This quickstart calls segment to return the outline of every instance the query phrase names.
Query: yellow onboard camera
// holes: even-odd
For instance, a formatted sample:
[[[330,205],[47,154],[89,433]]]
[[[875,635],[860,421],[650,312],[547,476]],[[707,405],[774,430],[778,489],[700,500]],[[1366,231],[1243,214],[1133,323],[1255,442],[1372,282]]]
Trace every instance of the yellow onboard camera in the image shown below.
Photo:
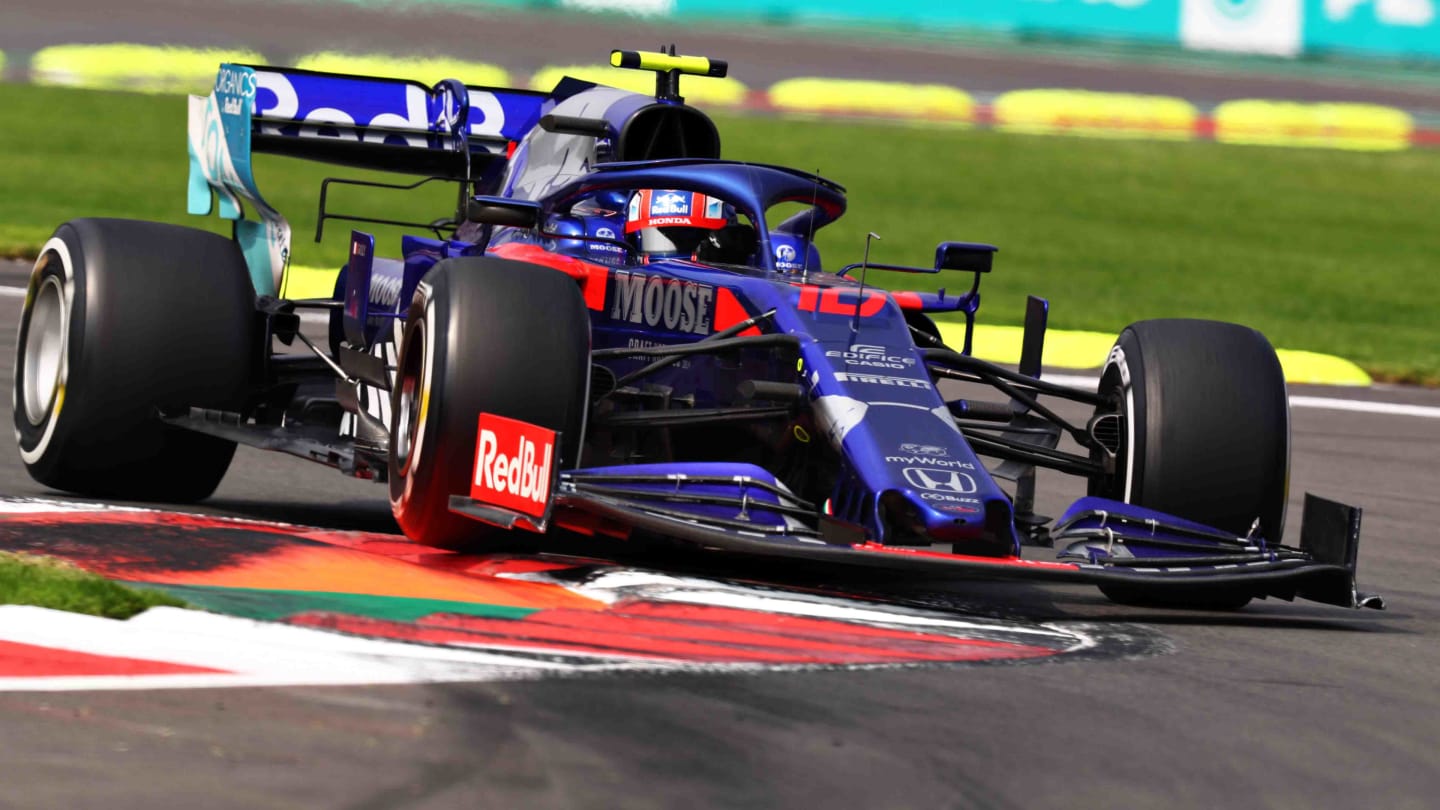
[[[656,99],[684,102],[679,93],[679,76],[685,74],[725,78],[729,69],[726,61],[706,57],[677,55],[672,44],[668,53],[663,52],[612,50],[611,63],[614,67],[642,70],[656,71]]]

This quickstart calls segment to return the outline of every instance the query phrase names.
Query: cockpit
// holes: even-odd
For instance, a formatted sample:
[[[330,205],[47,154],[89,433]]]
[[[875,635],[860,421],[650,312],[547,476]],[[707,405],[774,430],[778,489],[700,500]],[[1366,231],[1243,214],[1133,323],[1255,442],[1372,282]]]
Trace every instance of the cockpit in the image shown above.
[[[786,273],[817,272],[823,268],[813,233],[838,218],[845,208],[843,188],[817,176],[773,166],[714,160],[680,160],[645,164],[608,164],[556,190],[542,206],[549,209],[540,231],[550,249],[607,264],[634,265],[669,259],[692,260],[708,264]]]

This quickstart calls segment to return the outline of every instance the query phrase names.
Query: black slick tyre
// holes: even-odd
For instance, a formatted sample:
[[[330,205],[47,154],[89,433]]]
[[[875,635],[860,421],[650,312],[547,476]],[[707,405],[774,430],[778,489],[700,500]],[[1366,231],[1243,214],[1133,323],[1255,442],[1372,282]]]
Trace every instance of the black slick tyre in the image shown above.
[[[1254,528],[1270,542],[1280,542],[1284,532],[1290,453],[1289,404],[1282,370],[1273,348],[1259,331],[1239,325],[1205,320],[1163,319],[1138,322],[1122,331],[1105,365],[1098,392],[1108,400],[1097,413],[1119,413],[1120,423],[1115,475],[1091,479],[1090,493],[1147,507],[1205,524],[1244,537]],[[1236,608],[1249,601],[1249,595],[1192,590],[1168,599],[1108,586],[1102,590],[1114,600],[1130,604],[1170,604],[1178,600],[1186,606]]]
[[[562,469],[576,467],[584,424],[590,368],[588,313],[574,279],[548,268],[489,257],[468,257],[441,261],[422,281],[409,308],[391,405],[389,487],[392,512],[407,537],[422,544],[453,549],[475,549],[504,543],[504,532],[448,510],[451,494],[469,494],[475,456],[478,415],[483,412],[524,421],[560,432],[559,464]]]
[[[30,278],[18,339],[13,387],[16,436],[23,462],[35,481],[55,489],[96,497],[185,502],[209,497],[225,474],[235,450],[234,443],[163,424],[157,413],[193,406],[236,411],[245,404],[254,347],[254,294],[241,252],[231,240],[203,231],[165,224],[113,219],[80,219],[63,224],[43,247]]]

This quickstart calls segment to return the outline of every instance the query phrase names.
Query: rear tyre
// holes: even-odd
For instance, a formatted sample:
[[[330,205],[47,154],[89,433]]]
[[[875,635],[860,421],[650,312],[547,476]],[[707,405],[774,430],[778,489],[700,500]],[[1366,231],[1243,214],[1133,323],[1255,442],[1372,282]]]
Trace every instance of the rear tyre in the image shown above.
[[[589,316],[576,283],[568,276],[544,267],[488,257],[469,257],[441,261],[418,287],[409,310],[391,405],[389,487],[392,512],[407,537],[422,544],[455,549],[472,549],[504,543],[505,532],[448,511],[451,494],[468,494],[473,471],[478,415],[483,412],[525,421],[561,432],[560,468],[576,467],[585,415],[589,377]]]
[[[1246,537],[1258,518],[1260,535],[1274,543],[1283,537],[1290,457],[1289,404],[1283,374],[1274,350],[1262,334],[1245,326],[1204,320],[1168,319],[1137,322],[1123,330],[1105,365],[1098,392],[1108,401],[1096,411],[1121,415],[1115,475],[1092,478],[1089,493],[1148,507]],[[1125,587],[1105,586],[1101,591],[1120,603],[1235,609],[1249,602],[1249,594],[1195,589],[1168,598]]]
[[[241,252],[231,240],[203,231],[157,223],[109,219],[80,219],[63,224],[44,246],[32,272],[21,321],[14,369],[14,420],[21,457],[33,478],[48,487],[94,497],[183,502],[205,499],[218,486],[233,456],[235,443],[169,426],[159,421],[158,411],[193,406],[237,411],[244,406],[254,343],[254,294]]]

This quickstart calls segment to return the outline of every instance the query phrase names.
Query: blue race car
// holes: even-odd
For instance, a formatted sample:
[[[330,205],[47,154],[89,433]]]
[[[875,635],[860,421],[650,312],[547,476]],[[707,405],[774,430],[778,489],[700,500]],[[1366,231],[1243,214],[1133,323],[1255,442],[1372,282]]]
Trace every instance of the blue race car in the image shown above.
[[[191,97],[189,211],[233,220],[233,238],[159,223],[84,218],[61,225],[34,266],[20,332],[14,392],[19,451],[36,481],[83,495],[177,501],[204,499],[219,485],[238,443],[291,453],[388,486],[394,517],[415,542],[475,551],[522,531],[659,536],[732,552],[953,572],[956,576],[1093,583],[1118,602],[1235,608],[1256,597],[1303,598],[1349,607],[1381,605],[1354,587],[1360,510],[1308,495],[1298,548],[1282,545],[1289,466],[1288,398],[1276,355],[1262,334],[1235,324],[1186,320],[1140,321],[1121,332],[1095,392],[1046,382],[1039,369],[1047,303],[1031,298],[1019,370],[981,361],[969,353],[979,288],[997,249],[984,243],[942,242],[929,268],[823,261],[813,235],[845,213],[844,188],[813,173],[723,158],[716,125],[679,96],[681,75],[725,76],[726,63],[671,51],[612,53],[613,65],[655,72],[653,97],[568,78],[546,93],[224,64],[209,97]],[[257,151],[416,175],[458,187],[453,217],[416,225],[394,256],[380,257],[374,237],[357,230],[332,298],[284,298],[291,229],[258,191],[249,164]],[[1035,469],[1044,467],[1086,479],[1089,492],[1055,521],[1035,513]],[[960,292],[890,292],[865,284],[868,268],[958,276]],[[967,325],[962,346],[946,346],[930,314],[955,312]],[[383,184],[330,178],[321,188],[320,220],[384,221],[336,214],[327,203],[334,186]],[[329,316],[329,340],[301,332],[301,311]],[[952,380],[989,393],[990,400],[950,393]],[[1077,403],[1087,419],[1066,418],[1054,401]],[[1059,548],[1039,560],[1022,557],[1025,546]]]

